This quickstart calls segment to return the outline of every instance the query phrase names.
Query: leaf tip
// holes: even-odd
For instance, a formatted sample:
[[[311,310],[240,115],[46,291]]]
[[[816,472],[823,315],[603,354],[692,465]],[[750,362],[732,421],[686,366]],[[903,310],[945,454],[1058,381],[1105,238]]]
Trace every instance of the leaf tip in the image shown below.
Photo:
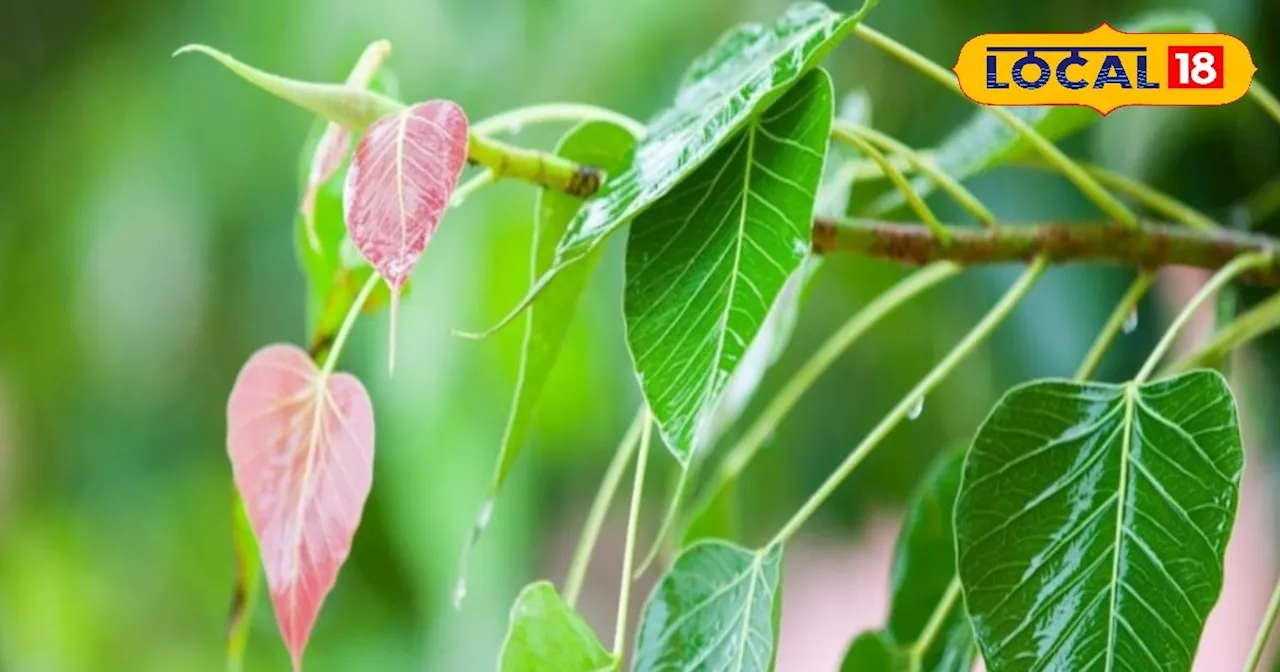
[[[224,54],[206,45],[196,43],[192,43],[180,47],[173,52],[171,57],[175,57],[189,53],[202,53],[211,57],[218,58]]]

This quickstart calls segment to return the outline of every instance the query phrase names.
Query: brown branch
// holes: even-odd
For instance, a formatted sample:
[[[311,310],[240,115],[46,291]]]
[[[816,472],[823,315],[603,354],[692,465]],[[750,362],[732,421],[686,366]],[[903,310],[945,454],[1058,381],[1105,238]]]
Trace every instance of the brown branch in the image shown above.
[[[1226,230],[1202,231],[1156,223],[1144,223],[1133,229],[1110,224],[1065,224],[1005,225],[984,229],[968,227],[949,227],[954,235],[950,245],[943,245],[924,225],[859,219],[845,220],[816,219],[813,230],[813,250],[820,254],[851,252],[890,260],[909,265],[922,265],[939,260],[950,260],[966,265],[979,265],[1026,262],[1044,253],[1054,263],[1088,262],[1113,264],[1151,270],[1166,266],[1183,266],[1217,270],[1241,254],[1260,251],[1276,252],[1280,242],[1272,238]],[[1256,284],[1280,285],[1280,261],[1280,257],[1264,268],[1244,275],[1242,281]]]

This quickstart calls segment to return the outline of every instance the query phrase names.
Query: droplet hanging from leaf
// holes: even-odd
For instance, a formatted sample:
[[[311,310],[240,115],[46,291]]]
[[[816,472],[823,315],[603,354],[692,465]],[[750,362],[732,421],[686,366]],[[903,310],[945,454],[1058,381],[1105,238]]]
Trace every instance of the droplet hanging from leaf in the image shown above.
[[[300,669],[303,653],[323,602],[349,552],[371,486],[374,437],[372,404],[363,385],[350,373],[323,374],[303,350],[293,345],[275,344],[257,351],[240,371],[227,404],[227,447],[236,483],[258,542],[280,631],[291,654],[294,670]]]
[[[451,101],[434,100],[417,104],[379,119],[370,126],[356,148],[348,174],[344,192],[344,212],[349,235],[362,254],[388,284],[392,294],[389,367],[394,369],[395,339],[400,290],[411,273],[435,230],[455,188],[466,161],[468,141],[468,120],[461,107]]]

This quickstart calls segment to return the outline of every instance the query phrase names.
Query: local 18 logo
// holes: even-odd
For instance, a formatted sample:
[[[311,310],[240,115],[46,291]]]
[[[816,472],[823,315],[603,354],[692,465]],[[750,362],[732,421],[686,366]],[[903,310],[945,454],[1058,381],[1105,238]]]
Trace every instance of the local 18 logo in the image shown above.
[[[1117,108],[1132,105],[1165,106],[1205,106],[1231,103],[1246,94],[1256,68],[1246,45],[1231,35],[1215,33],[1126,33],[1105,24],[1088,33],[997,33],[978,36],[963,45],[953,70],[965,95],[977,103],[1000,106],[1039,106],[1070,105],[1091,107],[1104,115]]]

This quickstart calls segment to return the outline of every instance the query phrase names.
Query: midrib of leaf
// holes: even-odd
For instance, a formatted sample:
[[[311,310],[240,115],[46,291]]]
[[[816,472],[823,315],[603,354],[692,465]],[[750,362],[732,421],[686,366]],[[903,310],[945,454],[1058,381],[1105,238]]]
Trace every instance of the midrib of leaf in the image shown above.
[[[759,128],[759,120],[752,123],[752,127],[746,138],[746,153],[745,162],[746,166],[743,189],[740,197],[738,233],[736,237],[738,243],[734,252],[734,260],[730,275],[722,323],[713,360],[715,371],[704,384],[703,399],[714,396],[716,372],[724,372],[723,359],[724,346],[730,330],[729,318],[736,294],[741,263],[742,251],[746,242],[746,224],[747,204],[750,197],[752,172],[755,165],[754,156],[756,132]],[[695,437],[707,420],[705,414],[696,421]],[[707,410],[713,413],[714,407]]]
[[[295,521],[295,532],[291,548],[293,552],[293,569],[298,572],[301,565],[301,547],[303,532],[303,524],[309,497],[308,493],[316,456],[322,417],[322,395],[327,389],[327,374],[321,374],[314,380],[312,423],[308,444],[306,462],[299,488],[299,498]],[[296,619],[298,581],[289,581],[290,616]]]
[[[397,202],[400,216],[401,242],[400,250],[402,254],[408,249],[407,236],[408,218],[404,195],[404,145],[410,111],[407,109],[400,112],[395,147],[396,154],[395,159]]]
[[[1111,672],[1114,666],[1116,630],[1119,618],[1118,604],[1120,573],[1120,550],[1124,532],[1126,515],[1125,494],[1127,487],[1132,436],[1134,398],[1137,392],[1135,384],[1130,383],[1125,386],[1124,395],[1124,417],[1122,421],[1123,434],[1122,438],[1119,481],[1115,503],[1116,509],[1115,532],[1112,547],[1111,593],[1109,610],[1108,637],[1106,645],[1105,671]]]

